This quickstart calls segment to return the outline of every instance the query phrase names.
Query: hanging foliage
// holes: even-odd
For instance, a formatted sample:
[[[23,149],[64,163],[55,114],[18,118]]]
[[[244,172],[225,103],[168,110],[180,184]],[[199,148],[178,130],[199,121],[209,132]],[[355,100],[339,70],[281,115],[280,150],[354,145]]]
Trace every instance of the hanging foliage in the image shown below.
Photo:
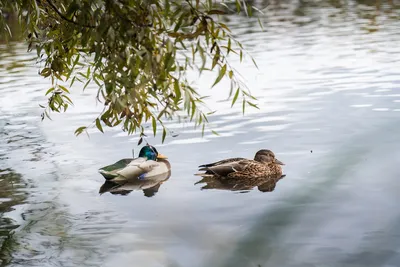
[[[155,135],[158,127],[162,127],[163,141],[166,135],[164,121],[178,116],[178,111],[185,111],[186,118],[204,129],[208,114],[203,111],[203,97],[189,83],[186,76],[188,70],[211,71],[217,73],[213,87],[224,78],[230,79],[231,89],[232,105],[241,99],[243,106],[243,112],[246,105],[256,106],[251,102],[254,98],[240,81],[227,60],[228,55],[233,54],[242,59],[245,52],[242,45],[233,36],[227,25],[221,22],[221,17],[228,13],[244,11],[248,16],[252,9],[240,0],[231,2],[190,0],[181,1],[159,0],[15,0],[13,1],[1,1],[0,10],[12,10],[18,13],[20,22],[26,32],[29,49],[37,51],[37,56],[46,62],[39,75],[51,79],[52,87],[47,90],[48,104],[41,107],[44,109],[42,118],[48,117],[51,112],[65,112],[72,103],[69,88],[61,85],[67,82],[71,86],[77,82],[81,82],[84,89],[91,83],[95,83],[98,87],[97,99],[104,105],[104,109],[93,121],[93,125],[83,126],[76,130],[76,135],[84,132],[89,126],[94,126],[103,132],[103,127],[114,127],[119,125],[130,134],[137,132],[144,135],[144,123],[150,121]],[[9,29],[0,15],[0,26]]]

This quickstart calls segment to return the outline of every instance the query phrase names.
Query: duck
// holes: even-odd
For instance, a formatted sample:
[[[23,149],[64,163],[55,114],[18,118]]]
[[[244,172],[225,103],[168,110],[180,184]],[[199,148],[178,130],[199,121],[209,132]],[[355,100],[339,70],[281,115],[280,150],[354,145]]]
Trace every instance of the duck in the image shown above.
[[[138,158],[128,159],[122,159],[111,165],[106,166],[99,169],[99,173],[108,181],[116,183],[122,183],[130,180],[137,179],[141,180],[146,179],[157,176],[167,173],[171,171],[171,166],[166,156],[158,152],[154,146],[147,144],[141,148],[139,153]]]
[[[199,166],[199,171],[205,171],[204,175],[211,175],[222,180],[232,180],[255,179],[261,179],[266,177],[270,177],[276,179],[280,178],[282,175],[282,168],[281,166],[285,164],[276,158],[274,153],[268,149],[260,149],[255,155],[253,160],[248,159],[244,158],[231,158],[218,161],[213,163],[205,164]]]

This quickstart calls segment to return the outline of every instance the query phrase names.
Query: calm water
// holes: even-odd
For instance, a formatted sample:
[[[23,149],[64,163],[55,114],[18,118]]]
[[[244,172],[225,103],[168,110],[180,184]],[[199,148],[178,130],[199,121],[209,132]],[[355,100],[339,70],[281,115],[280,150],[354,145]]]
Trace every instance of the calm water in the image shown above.
[[[398,266],[400,262],[399,166],[400,162],[400,11],[390,6],[383,6],[379,12],[372,6],[351,2],[341,7],[333,0],[332,5],[304,6],[292,4],[270,5],[264,18],[265,31],[260,33],[257,21],[235,16],[229,17],[229,23],[258,62],[258,70],[248,61],[242,64],[233,59],[233,63],[259,100],[260,110],[250,110],[242,117],[240,105],[231,109],[225,84],[210,90],[208,86],[217,74],[208,74],[196,80],[203,93],[213,95],[208,106],[219,111],[210,117],[212,129],[220,132],[220,137],[207,132],[203,139],[200,132],[187,124],[169,123],[169,127],[180,136],[167,138],[165,145],[157,138],[147,140],[168,156],[173,167],[171,176],[150,197],[141,190],[122,195],[98,192],[104,181],[96,169],[131,155],[131,148],[136,148],[137,138],[127,136],[118,129],[107,130],[105,134],[91,132],[90,137],[73,135],[75,128],[89,123],[102,108],[94,100],[95,86],[82,93],[79,86],[73,88],[74,107],[66,114],[52,116],[54,120],[41,122],[39,104],[45,101],[43,95],[50,82],[37,76],[39,64],[32,60],[34,54],[27,54],[25,44],[16,43],[10,48],[0,47],[0,259],[11,266],[270,266]],[[262,193],[256,189],[246,193],[217,190],[201,190],[202,185],[194,185],[200,178],[193,175],[198,164],[232,156],[252,157],[259,148],[270,148],[286,165],[283,171],[288,175],[278,182],[274,192]]]

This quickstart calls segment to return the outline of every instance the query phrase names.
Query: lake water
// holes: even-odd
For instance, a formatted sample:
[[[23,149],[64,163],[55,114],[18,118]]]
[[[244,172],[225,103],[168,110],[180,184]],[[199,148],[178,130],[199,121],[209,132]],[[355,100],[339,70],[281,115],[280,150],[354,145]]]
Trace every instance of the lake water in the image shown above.
[[[90,122],[102,108],[93,97],[97,88],[89,87],[84,93],[78,85],[71,91],[75,105],[65,114],[53,115],[53,120],[40,121],[40,103],[45,103],[44,93],[50,83],[38,75],[38,66],[24,44],[15,42],[10,48],[0,46],[0,259],[8,266],[230,266],[347,266],[400,266],[400,181],[400,10],[384,1],[379,11],[373,4],[351,1],[343,5],[335,1],[329,3],[270,4],[263,18],[265,30],[261,31],[256,20],[233,15],[227,18],[233,30],[257,61],[259,70],[248,60],[241,64],[232,57],[232,61],[257,99],[261,110],[249,109],[243,117],[240,104],[230,109],[230,102],[226,100],[229,88],[226,83],[209,90],[210,81],[215,79],[216,73],[206,74],[196,81],[202,94],[213,95],[207,103],[210,108],[219,111],[210,117],[210,127],[221,135],[217,136],[208,131],[202,138],[200,129],[193,129],[190,125],[173,122],[167,124],[178,136],[169,136],[163,145],[158,138],[149,137],[148,141],[169,157],[172,167],[172,176],[149,195],[141,190],[121,194],[98,193],[105,179],[96,171],[101,167],[130,156],[134,147],[137,154],[137,136],[127,136],[118,129],[107,130],[104,134],[91,130],[89,139],[86,135],[74,136],[74,129]],[[261,147],[270,149],[285,163],[284,170],[286,177],[278,182],[274,191],[265,193],[255,189],[245,193],[226,190],[202,190],[195,173],[199,164],[234,156],[252,157]]]

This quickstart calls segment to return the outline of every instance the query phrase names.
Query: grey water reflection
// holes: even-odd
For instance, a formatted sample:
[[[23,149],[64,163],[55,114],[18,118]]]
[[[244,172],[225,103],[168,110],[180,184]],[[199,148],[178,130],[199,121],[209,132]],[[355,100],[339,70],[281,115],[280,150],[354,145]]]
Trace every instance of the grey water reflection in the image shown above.
[[[207,130],[203,138],[199,129],[172,121],[165,125],[179,135],[162,144],[158,138],[148,138],[150,142],[168,156],[172,166],[173,177],[160,185],[154,185],[151,193],[157,191],[155,197],[145,197],[133,187],[127,187],[125,196],[109,193],[99,195],[99,188],[105,182],[97,168],[128,156],[139,140],[136,136],[128,137],[117,129],[108,130],[103,134],[90,131],[90,139],[84,136],[74,137],[74,128],[90,123],[102,108],[95,101],[96,87],[90,85],[83,94],[79,86],[71,89],[75,105],[67,114],[53,115],[53,121],[40,122],[39,104],[44,102],[43,92],[50,86],[48,81],[39,77],[33,54],[27,53],[24,43],[14,43],[9,49],[0,44],[0,129],[1,243],[0,258],[11,266],[117,266],[225,266],[398,266],[400,255],[399,169],[400,59],[400,34],[399,3],[395,1],[311,1],[254,1],[263,11],[264,31],[259,30],[257,20],[234,15],[224,18],[258,63],[258,70],[248,60],[241,64],[232,57],[232,62],[259,101],[260,110],[248,110],[244,117],[239,106],[231,108],[224,85],[208,90],[215,77],[212,73],[192,80],[203,94],[212,95],[207,101],[209,108],[219,111],[209,118],[212,129],[218,131],[219,137]],[[272,149],[285,164],[284,173],[288,175],[274,187],[261,188],[269,193],[252,190],[243,195],[227,190],[200,190],[203,185],[194,185],[200,178],[193,176],[199,163],[229,157],[249,157],[260,148]]]
[[[19,227],[18,223],[6,214],[13,212],[17,206],[23,204],[27,197],[24,191],[25,185],[21,178],[21,175],[15,173],[10,169],[0,169],[0,246],[0,265],[4,266],[11,261],[12,256],[12,252],[16,244],[15,239],[13,235],[13,230]]]

